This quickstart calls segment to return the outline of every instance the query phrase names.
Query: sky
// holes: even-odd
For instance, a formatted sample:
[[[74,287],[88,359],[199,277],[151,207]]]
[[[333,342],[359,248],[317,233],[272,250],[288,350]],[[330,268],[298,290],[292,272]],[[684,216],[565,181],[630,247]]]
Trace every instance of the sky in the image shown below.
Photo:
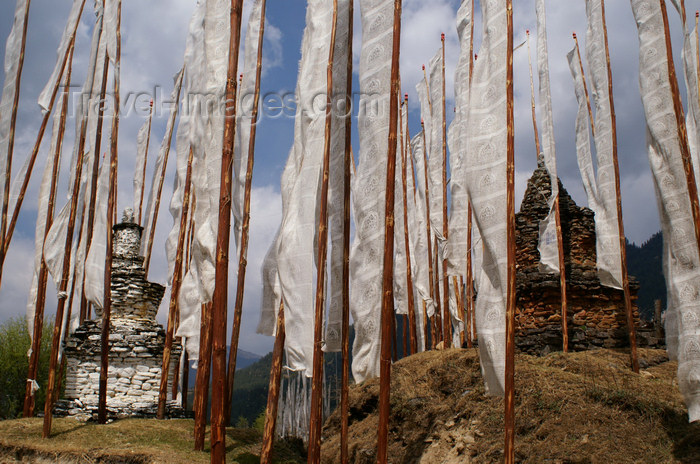
[[[303,0],[269,0],[267,4],[261,101],[263,114],[257,131],[251,212],[251,232],[240,348],[263,355],[272,349],[273,338],[256,334],[261,296],[260,266],[281,221],[280,176],[293,141],[293,116],[275,116],[263,108],[295,90],[306,6]],[[182,66],[187,28],[196,0],[123,0],[121,87],[122,111],[119,134],[119,212],[133,203],[132,185],[137,133],[147,116],[148,100],[153,99],[155,103],[146,188],[150,188],[154,159],[163,137],[168,116],[167,98],[173,88],[173,76]],[[617,120],[622,203],[626,237],[640,245],[660,229],[653,186],[646,153],[645,123],[638,82],[638,36],[628,0],[607,0],[606,9]],[[548,40],[558,171],[561,182],[579,205],[587,204],[577,164],[574,141],[576,100],[565,54],[573,47],[572,31],[577,33],[583,51],[586,27],[584,0],[547,0]],[[415,86],[423,77],[422,67],[440,48],[440,33],[446,33],[447,105],[453,107],[454,73],[459,53],[455,19],[460,0],[403,0],[401,55],[402,93],[409,93],[409,124],[412,135],[420,131],[420,113]],[[17,172],[34,145],[42,115],[36,101],[56,62],[56,50],[73,0],[31,0],[26,55],[22,78],[13,174]],[[0,289],[0,323],[12,317],[23,317],[31,279],[38,187],[51,135],[47,131],[7,259]],[[537,165],[531,117],[527,47],[523,46],[514,53],[516,169],[516,208],[522,198],[527,180]],[[172,189],[175,163],[171,156],[158,223],[149,280],[164,284],[167,276],[164,241],[174,222],[167,208]],[[94,25],[93,2],[88,0],[78,31],[72,81],[81,86],[86,74],[92,29]],[[514,1],[514,44],[521,44],[531,29],[532,60],[536,60],[536,28],[534,0]],[[14,0],[0,0],[0,37],[3,53],[16,5]],[[676,65],[679,71],[682,33],[678,15],[669,2],[669,13]],[[361,37],[360,0],[355,1],[354,59],[358,65]],[[65,202],[60,192],[67,192],[68,155],[63,156],[57,211]],[[46,311],[48,318],[55,312],[56,291],[50,282]],[[477,0],[475,22],[475,52],[480,44],[481,17]],[[689,19],[700,6],[700,0],[685,0]],[[157,319],[165,323],[169,295],[167,291]],[[67,135],[63,153],[71,154],[73,139]],[[244,0],[244,30],[252,1]],[[74,119],[70,118],[67,134],[73,134]],[[236,291],[228,291],[232,309]],[[353,146],[358,147],[356,127]],[[0,81],[4,81],[4,72],[0,68]],[[358,87],[355,73],[354,88]]]

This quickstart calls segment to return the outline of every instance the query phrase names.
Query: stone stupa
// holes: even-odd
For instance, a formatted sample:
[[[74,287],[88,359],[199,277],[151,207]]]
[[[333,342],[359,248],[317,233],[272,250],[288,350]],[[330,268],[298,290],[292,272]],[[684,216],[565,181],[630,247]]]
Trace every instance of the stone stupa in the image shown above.
[[[113,262],[111,272],[111,317],[109,341],[109,361],[107,391],[107,409],[110,417],[150,417],[156,414],[161,375],[162,357],[165,341],[165,331],[155,318],[166,287],[147,281],[143,263],[145,258],[139,255],[143,228],[134,222],[132,210],[126,209],[121,223],[113,225]],[[98,402],[101,344],[102,309],[95,307],[98,318],[94,320],[86,320],[68,339],[64,352],[67,362],[66,384],[64,399],[56,404],[57,413],[84,419],[96,418]],[[180,418],[184,413],[172,396],[172,382],[180,360],[181,348],[180,343],[174,340],[168,379],[168,416]]]
[[[575,351],[599,348],[618,348],[629,346],[629,342],[623,291],[602,285],[597,273],[596,240],[594,212],[588,208],[577,206],[559,180],[561,222],[567,283],[569,349]],[[528,183],[524,198],[519,211],[516,215],[516,290],[517,294],[516,313],[516,345],[520,349],[531,354],[545,354],[549,352],[562,350],[561,299],[559,275],[541,270],[540,255],[538,250],[540,221],[547,216],[549,209],[547,201],[551,194],[550,176],[543,164],[539,163]],[[657,337],[654,330],[640,323],[636,302],[639,285],[634,277],[630,275],[630,287],[637,333],[638,346],[663,346],[664,340]]]

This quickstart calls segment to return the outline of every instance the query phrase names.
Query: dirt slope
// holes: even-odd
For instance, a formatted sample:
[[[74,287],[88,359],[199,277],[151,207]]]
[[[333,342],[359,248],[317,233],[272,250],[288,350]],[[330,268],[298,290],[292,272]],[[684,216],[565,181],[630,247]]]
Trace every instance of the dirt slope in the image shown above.
[[[530,463],[700,463],[700,424],[687,424],[687,413],[675,380],[676,362],[669,362],[664,351],[641,349],[640,354],[642,372],[637,376],[628,369],[629,356],[625,353],[607,350],[565,354],[554,353],[542,358],[516,355],[516,461]],[[503,399],[485,397],[476,349],[423,352],[395,363],[392,374],[389,463],[489,463],[502,461],[503,437]],[[350,398],[350,461],[354,463],[375,463],[378,385],[376,379],[351,388]],[[324,426],[323,463],[339,463],[339,418],[337,410]]]

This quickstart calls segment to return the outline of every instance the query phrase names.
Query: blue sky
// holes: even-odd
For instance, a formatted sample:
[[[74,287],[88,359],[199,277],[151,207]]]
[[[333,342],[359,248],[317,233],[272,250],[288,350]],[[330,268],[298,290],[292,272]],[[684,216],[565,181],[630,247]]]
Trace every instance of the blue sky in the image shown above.
[[[608,0],[607,9],[616,106],[625,229],[630,240],[641,243],[660,228],[645,147],[644,122],[637,81],[638,57],[637,33],[628,1]],[[172,77],[182,65],[187,27],[196,0],[123,0],[122,95],[155,94],[156,104],[172,90]],[[258,129],[253,179],[252,226],[241,348],[263,354],[272,347],[272,339],[255,334],[260,297],[260,265],[281,219],[280,176],[293,140],[293,119],[263,117]],[[584,0],[548,0],[547,4],[550,60],[559,174],[566,188],[581,206],[586,203],[574,152],[575,97],[565,55],[572,46],[571,31],[577,31],[581,40],[586,33]],[[410,124],[413,135],[419,131],[420,123],[415,86],[422,77],[421,67],[439,49],[441,32],[447,33],[447,70],[448,108],[452,106],[453,75],[458,53],[454,18],[459,0],[404,0],[401,66],[403,89],[410,97]],[[31,0],[27,50],[23,78],[14,166],[16,172],[32,148],[40,120],[37,98],[54,65],[57,45],[73,0]],[[295,90],[306,3],[301,0],[268,0],[262,95],[283,95]],[[23,314],[30,280],[37,191],[49,139],[47,134],[11,247],[0,291],[0,322]],[[521,48],[515,53],[516,137],[516,204],[522,197],[526,181],[536,164],[530,113],[526,47]],[[136,134],[146,115],[141,111],[122,116],[120,131],[119,209],[130,206]],[[84,81],[88,58],[90,36],[94,20],[92,1],[88,0],[78,33],[73,76],[78,85]],[[150,280],[164,283],[167,276],[163,242],[173,222],[164,200],[160,215]],[[524,40],[526,28],[535,32],[534,0],[518,0],[514,5],[516,45]],[[148,176],[150,180],[153,160],[164,134],[167,112],[154,116]],[[10,29],[15,4],[14,0],[1,0],[0,5],[0,44],[3,48]],[[354,54],[356,63],[361,45],[360,0],[356,1]],[[679,56],[681,35],[678,15],[670,8],[675,53]],[[171,195],[174,162],[171,158],[169,177],[165,182],[164,199]],[[46,314],[51,314],[55,307],[55,291],[50,287]],[[700,7],[700,0],[686,0],[689,17]],[[67,165],[65,161],[59,192],[66,192]],[[477,12],[475,52],[479,46],[480,16]],[[63,153],[70,153],[73,142],[68,136]],[[166,304],[162,304],[159,319],[163,323]],[[243,2],[246,19],[250,1]],[[353,147],[358,149],[356,132]]]

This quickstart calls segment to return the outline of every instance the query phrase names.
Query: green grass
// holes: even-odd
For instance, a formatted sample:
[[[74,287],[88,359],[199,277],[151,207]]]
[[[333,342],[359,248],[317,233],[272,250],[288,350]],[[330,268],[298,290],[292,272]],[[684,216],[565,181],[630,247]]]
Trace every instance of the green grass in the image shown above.
[[[54,418],[51,438],[41,440],[42,418],[0,421],[0,462],[4,451],[21,448],[48,457],[67,456],[110,457],[126,463],[153,463],[192,464],[209,462],[209,435],[207,430],[204,452],[193,451],[193,420],[180,420],[130,419],[120,420],[104,425],[92,423],[82,423],[70,418]],[[227,428],[227,462],[245,464],[259,461],[261,438],[260,432],[252,429],[239,429]],[[304,462],[299,449],[283,441],[275,444],[274,462],[284,464]]]

